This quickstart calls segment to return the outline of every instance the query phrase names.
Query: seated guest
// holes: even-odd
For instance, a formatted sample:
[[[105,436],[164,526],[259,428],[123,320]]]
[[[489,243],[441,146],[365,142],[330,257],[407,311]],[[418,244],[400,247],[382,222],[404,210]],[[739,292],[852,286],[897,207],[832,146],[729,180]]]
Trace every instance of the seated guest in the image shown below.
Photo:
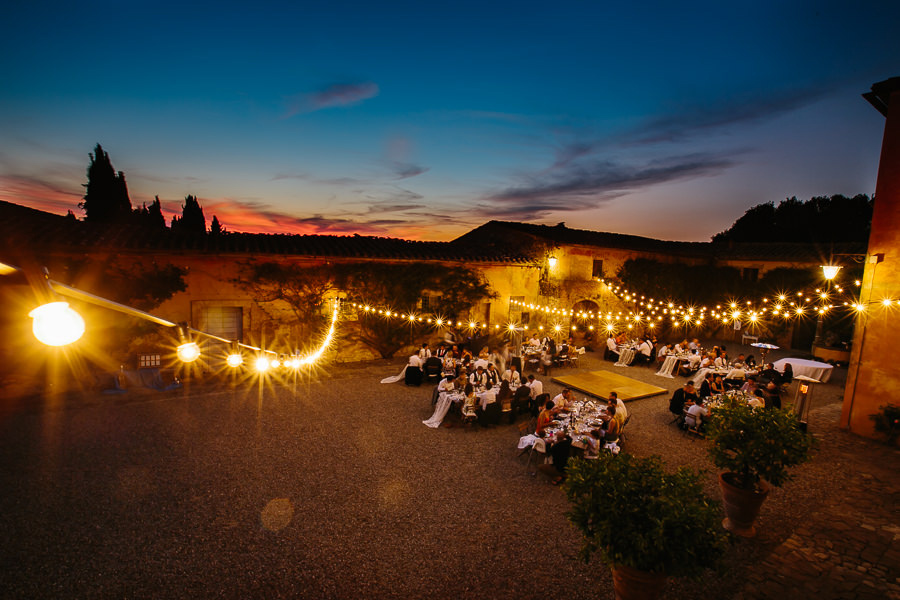
[[[532,399],[543,393],[543,386],[541,381],[535,378],[534,374],[528,374],[528,381],[527,385],[530,391],[530,395]]]
[[[496,394],[496,401],[501,403],[501,405],[505,404],[509,404],[511,408],[513,393],[509,385],[509,382],[504,380],[499,385],[498,390]]]
[[[568,388],[564,388],[557,396],[553,398],[553,402],[556,408],[557,412],[566,408],[568,404],[572,400],[571,396],[571,392]]]
[[[762,397],[766,408],[775,408],[780,409],[781,407],[780,388],[773,382],[769,382],[766,386],[765,390],[762,393]]]
[[[512,406],[514,414],[519,414],[523,412],[532,412],[532,405],[531,390],[528,386],[524,385],[517,388],[513,396]]]
[[[662,344],[659,349],[657,353],[658,362],[663,362],[666,357],[673,352],[672,345],[670,344]]]
[[[774,367],[773,363],[768,363],[758,376],[760,383],[765,384],[773,382],[777,385],[781,382],[781,375]]]
[[[493,386],[498,386],[500,381],[500,374],[493,363],[488,363],[485,373],[488,382]]]
[[[743,367],[745,364],[745,357],[743,353],[739,353],[738,357],[737,358],[732,364],[732,366],[737,367]]]
[[[485,374],[483,366],[478,366],[475,370],[469,377],[469,382],[476,386],[487,386],[488,380]]]
[[[701,346],[698,338],[693,338],[689,345],[688,343],[688,348],[691,350],[699,350]]]
[[[533,400],[533,405],[532,416],[537,417],[545,408],[548,401],[550,401],[550,397],[548,393],[543,393],[536,396]]]
[[[608,443],[617,442],[618,440],[621,429],[620,421],[616,417],[616,413],[617,411],[615,406],[609,406],[607,409],[607,414],[609,418],[606,426],[605,441]]]
[[[715,395],[716,394],[722,394],[725,392],[724,385],[722,378],[723,377],[716,375],[711,385],[711,394]]]
[[[757,394],[757,382],[755,377],[748,377],[744,384],[740,389],[740,391],[750,395],[754,395]]]
[[[470,414],[474,414],[476,410],[477,398],[474,390],[474,386],[470,383],[465,384],[464,392],[465,398],[463,404],[462,411],[463,415]]]
[[[488,346],[484,346],[479,353],[478,358],[484,360],[488,360],[490,357],[490,350]]]
[[[701,385],[699,389],[698,396],[701,398],[711,397],[712,393],[713,373],[707,372]]]
[[[720,353],[713,362],[714,367],[717,369],[725,369],[727,366],[727,360],[726,355]]]
[[[454,358],[449,353],[443,358],[442,369],[442,375],[455,375],[457,371],[456,366],[456,362]]]
[[[541,411],[537,419],[537,421],[535,433],[540,436],[549,424],[553,421],[555,413],[554,412],[554,405],[552,400],[548,400]]]
[[[558,485],[564,481],[565,477],[565,471],[571,451],[572,440],[568,434],[561,433],[553,444],[549,447],[548,452],[554,461],[552,466],[558,475],[552,481],[553,485]]]
[[[426,359],[431,357],[432,355],[427,343],[423,343],[418,353],[420,360],[424,363]]]
[[[683,387],[674,392],[669,404],[669,411],[676,415],[682,415],[685,406],[696,402],[698,398],[692,382],[689,381],[685,383]]]
[[[782,385],[786,385],[790,384],[793,380],[793,374],[792,365],[789,363],[785,363],[783,371],[780,382]]]
[[[613,358],[618,359],[619,354],[618,347],[616,341],[614,337],[608,337],[607,340],[607,353]]]
[[[613,403],[617,406],[617,414],[620,414],[622,422],[627,418],[628,412],[623,401],[618,397],[617,392],[611,391],[608,400],[608,404]]]
[[[618,422],[618,430],[621,431],[621,427],[623,426],[626,419],[626,413],[619,409],[618,402],[620,401],[614,397],[610,397],[607,401],[607,414],[609,418]],[[609,410],[611,409],[616,409],[613,411]]]
[[[695,427],[699,425],[701,427],[709,413],[708,409],[703,406],[703,399],[699,397],[694,404],[688,408],[685,418],[685,425],[689,427]]]
[[[527,344],[533,348],[540,348],[541,344],[541,343],[535,332],[532,332],[531,336],[528,341]]]
[[[455,388],[454,382],[455,376],[451,374],[447,376],[439,382],[437,387],[438,393],[445,392],[452,392]]]
[[[585,458],[596,458],[599,454],[603,447],[603,439],[604,433],[596,429],[592,429],[584,439],[584,443],[586,444],[585,453]]]
[[[462,354],[458,346],[454,344],[450,350],[450,354],[453,358],[458,360],[462,358]]]
[[[638,349],[639,356],[639,360],[648,364],[652,363],[652,353],[653,349],[649,339],[645,337],[640,345]]]
[[[749,369],[754,369],[756,366],[756,361],[753,355],[751,354],[750,354],[746,357],[745,361],[746,367]]]
[[[521,385],[521,377],[515,364],[511,364],[509,369],[504,372],[502,376],[502,379],[508,382],[512,387],[516,387]]]
[[[408,386],[417,386],[421,385],[423,379],[422,362],[417,354],[414,354],[409,357],[407,366],[405,372],[405,384]]]

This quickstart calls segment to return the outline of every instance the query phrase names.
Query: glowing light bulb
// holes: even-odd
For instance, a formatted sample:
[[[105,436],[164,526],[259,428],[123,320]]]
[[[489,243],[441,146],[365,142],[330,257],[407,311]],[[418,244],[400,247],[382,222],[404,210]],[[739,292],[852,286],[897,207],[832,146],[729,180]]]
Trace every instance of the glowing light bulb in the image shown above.
[[[85,330],[85,324],[83,318],[64,301],[48,303],[36,308],[29,313],[29,317],[33,318],[32,331],[36,338],[44,344],[52,346],[62,346],[70,344],[80,339]]]
[[[270,366],[273,368],[277,368],[281,366],[281,364],[279,360],[278,359],[274,359],[270,362]]]
[[[257,371],[261,372],[265,372],[270,366],[269,361],[266,357],[260,356],[256,361],[255,366]]]
[[[243,356],[239,353],[235,353],[228,355],[226,361],[229,367],[237,367],[243,364]]]
[[[180,345],[176,348],[176,353],[179,359],[184,362],[192,362],[200,356],[201,352],[199,346],[196,342],[187,342]]]

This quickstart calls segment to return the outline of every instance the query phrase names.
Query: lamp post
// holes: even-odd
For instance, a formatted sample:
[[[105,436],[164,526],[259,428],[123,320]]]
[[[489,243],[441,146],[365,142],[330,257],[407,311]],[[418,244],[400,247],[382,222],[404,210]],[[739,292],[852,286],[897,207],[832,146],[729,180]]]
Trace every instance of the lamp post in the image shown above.
[[[830,291],[831,282],[836,276],[842,267],[835,265],[822,265],[821,267],[826,284],[826,291],[824,297],[827,298],[827,295]],[[812,346],[812,353],[815,358],[815,353],[816,347],[821,345],[824,325],[824,310],[819,310],[814,338]]]

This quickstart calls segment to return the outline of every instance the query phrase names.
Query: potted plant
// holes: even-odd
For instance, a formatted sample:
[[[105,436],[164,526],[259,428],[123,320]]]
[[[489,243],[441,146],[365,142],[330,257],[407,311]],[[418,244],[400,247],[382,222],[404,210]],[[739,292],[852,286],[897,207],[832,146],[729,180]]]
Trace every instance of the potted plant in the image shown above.
[[[698,475],[684,466],[671,474],[664,472],[660,457],[639,458],[623,453],[616,456],[604,454],[595,460],[570,460],[564,487],[571,506],[567,516],[570,522],[582,532],[583,540],[580,556],[587,562],[595,551],[612,568],[616,598],[624,600],[635,598],[656,598],[661,594],[668,576],[695,576],[714,564],[723,550],[725,535],[719,526],[720,514],[702,490]]]
[[[722,524],[730,531],[745,538],[756,534],[754,523],[762,503],[772,487],[781,487],[790,477],[789,468],[806,461],[813,439],[804,431],[790,409],[754,408],[743,401],[736,400],[727,402],[711,412],[707,427],[707,438],[712,442],[709,451],[715,465],[725,471],[718,477],[722,489],[726,517]]]
[[[874,427],[876,431],[885,435],[886,442],[891,445],[895,444],[900,435],[900,406],[890,404],[879,406],[879,412],[869,415],[870,420],[874,421]]]

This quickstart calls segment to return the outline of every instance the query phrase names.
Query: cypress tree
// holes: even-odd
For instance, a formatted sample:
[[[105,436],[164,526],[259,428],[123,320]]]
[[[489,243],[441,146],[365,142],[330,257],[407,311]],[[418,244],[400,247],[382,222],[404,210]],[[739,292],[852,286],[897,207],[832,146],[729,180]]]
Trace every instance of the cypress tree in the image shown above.
[[[128,194],[124,173],[115,171],[107,154],[98,143],[93,154],[90,154],[91,162],[87,170],[87,176],[86,193],[79,205],[85,212],[85,221],[104,223],[125,222],[131,218],[132,206]]]

